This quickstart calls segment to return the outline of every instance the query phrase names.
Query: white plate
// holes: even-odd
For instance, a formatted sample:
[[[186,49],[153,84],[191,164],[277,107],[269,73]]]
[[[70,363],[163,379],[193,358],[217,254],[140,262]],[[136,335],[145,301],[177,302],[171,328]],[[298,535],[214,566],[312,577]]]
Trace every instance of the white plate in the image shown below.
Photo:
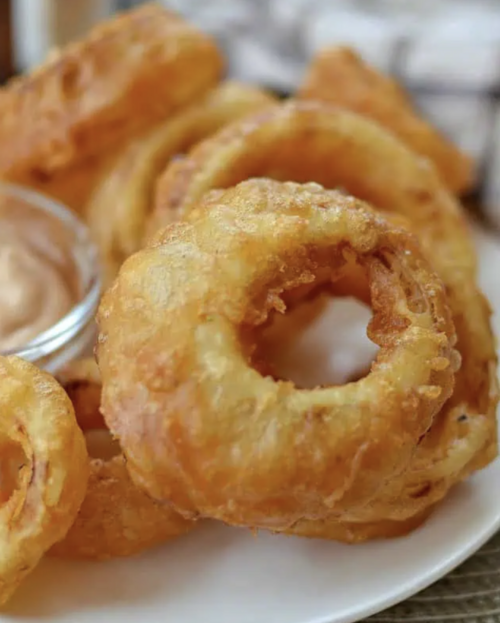
[[[136,558],[105,563],[75,563],[53,560],[45,560],[15,596],[8,613],[0,617],[0,621],[30,622],[34,619],[62,623],[219,623],[348,623],[377,612],[419,591],[448,572],[479,548],[500,526],[500,499],[498,495],[500,465],[499,461],[458,488],[422,528],[406,538],[355,546],[265,534],[254,536],[248,531],[207,523],[195,532],[157,550]],[[482,283],[496,309],[495,326],[500,334],[500,246],[481,233]]]

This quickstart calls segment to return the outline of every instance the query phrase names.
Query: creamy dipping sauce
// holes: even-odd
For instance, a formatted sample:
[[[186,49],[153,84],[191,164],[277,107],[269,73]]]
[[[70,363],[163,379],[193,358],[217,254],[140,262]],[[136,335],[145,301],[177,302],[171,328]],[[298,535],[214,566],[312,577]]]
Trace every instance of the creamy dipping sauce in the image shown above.
[[[57,236],[54,240],[54,224],[39,217],[13,219],[11,210],[8,220],[0,209],[0,352],[16,349],[27,344],[56,323],[69,312],[76,302],[76,293],[73,286],[75,269],[64,250],[56,248]]]

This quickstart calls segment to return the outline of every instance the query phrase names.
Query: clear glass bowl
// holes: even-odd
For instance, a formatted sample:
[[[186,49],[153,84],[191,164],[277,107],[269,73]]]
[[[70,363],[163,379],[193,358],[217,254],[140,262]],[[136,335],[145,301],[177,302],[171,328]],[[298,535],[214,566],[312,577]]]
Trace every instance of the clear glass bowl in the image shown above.
[[[0,352],[1,355],[16,355],[29,361],[54,374],[71,360],[91,353],[96,335],[96,328],[94,319],[101,292],[100,270],[97,250],[90,237],[87,227],[67,208],[53,200],[38,193],[16,185],[0,182],[0,219],[20,223],[32,243],[36,244],[38,252],[46,253],[53,263],[55,257],[61,266],[70,266],[75,276],[76,303],[66,315],[25,345],[14,349]]]

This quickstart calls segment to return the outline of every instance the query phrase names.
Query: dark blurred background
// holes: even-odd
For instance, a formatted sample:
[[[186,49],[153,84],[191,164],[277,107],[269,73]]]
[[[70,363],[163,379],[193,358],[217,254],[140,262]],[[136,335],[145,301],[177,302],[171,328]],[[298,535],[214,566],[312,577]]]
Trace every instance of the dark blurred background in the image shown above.
[[[14,66],[13,68],[11,30],[10,0],[0,0],[0,81],[4,80],[13,72]]]

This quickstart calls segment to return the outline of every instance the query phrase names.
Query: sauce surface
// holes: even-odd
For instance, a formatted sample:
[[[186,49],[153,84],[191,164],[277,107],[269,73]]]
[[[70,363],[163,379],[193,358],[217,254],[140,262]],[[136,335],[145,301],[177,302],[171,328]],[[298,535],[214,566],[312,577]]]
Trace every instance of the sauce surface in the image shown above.
[[[0,218],[0,352],[15,349],[27,344],[53,325],[70,311],[76,301],[68,275],[73,269],[69,264],[64,262],[56,245],[56,241],[49,236],[40,222],[36,223],[22,219],[17,220]]]

